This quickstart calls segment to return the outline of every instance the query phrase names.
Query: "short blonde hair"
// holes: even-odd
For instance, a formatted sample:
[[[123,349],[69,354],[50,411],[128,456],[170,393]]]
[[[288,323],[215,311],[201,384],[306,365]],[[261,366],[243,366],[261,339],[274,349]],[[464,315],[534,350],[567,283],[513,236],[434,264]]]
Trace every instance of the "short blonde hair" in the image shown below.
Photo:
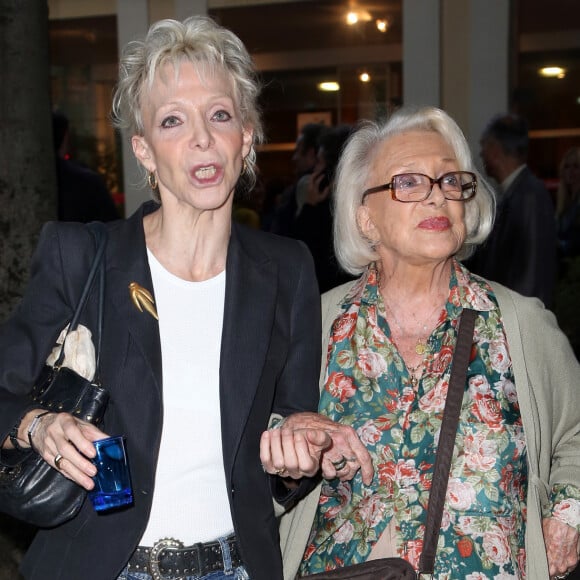
[[[473,172],[477,175],[478,185],[476,197],[465,203],[466,240],[456,255],[457,259],[465,259],[472,254],[476,246],[484,241],[492,230],[495,211],[495,198],[491,188],[475,168],[467,141],[455,121],[446,112],[434,107],[401,108],[384,122],[363,121],[353,133],[345,147],[338,166],[334,196],[334,242],[337,259],[344,270],[356,276],[379,257],[372,244],[361,232],[357,223],[357,212],[363,201],[363,193],[366,187],[369,169],[379,145],[398,135],[413,131],[430,131],[438,133],[452,148],[458,161],[459,170]]]
[[[258,102],[258,96],[261,88],[252,59],[241,40],[231,31],[219,25],[208,16],[193,16],[181,22],[169,19],[158,21],[151,26],[144,40],[129,42],[123,52],[119,67],[119,79],[113,98],[112,116],[114,127],[128,131],[129,136],[143,135],[143,121],[141,111],[141,101],[143,94],[152,84],[158,70],[168,63],[177,68],[181,62],[188,61],[195,65],[200,74],[206,71],[224,71],[231,79],[235,102],[241,117],[242,127],[253,129],[253,145],[245,161],[244,177],[246,188],[251,189],[256,182],[256,155],[255,146],[263,141],[263,129]]]

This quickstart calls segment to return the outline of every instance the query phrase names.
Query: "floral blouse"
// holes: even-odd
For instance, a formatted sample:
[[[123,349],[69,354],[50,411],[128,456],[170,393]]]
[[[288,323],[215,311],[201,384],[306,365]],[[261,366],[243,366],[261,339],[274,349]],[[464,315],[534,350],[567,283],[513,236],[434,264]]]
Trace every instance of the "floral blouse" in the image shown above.
[[[471,580],[525,578],[525,539],[527,476],[526,446],[509,352],[497,302],[489,285],[454,261],[446,310],[428,340],[423,376],[414,382],[390,335],[374,266],[369,268],[343,302],[343,314],[336,319],[331,331],[325,387],[321,395],[320,412],[332,419],[353,426],[372,457],[376,473],[370,486],[364,486],[359,472],[351,482],[324,481],[313,528],[301,568],[302,576],[366,561],[376,541],[393,519],[397,554],[417,568],[422,549],[426,511],[459,318],[464,307],[478,310],[470,363],[450,475],[436,559],[435,579],[465,578]],[[552,490],[553,513],[571,525],[580,525],[580,489],[564,484]]]

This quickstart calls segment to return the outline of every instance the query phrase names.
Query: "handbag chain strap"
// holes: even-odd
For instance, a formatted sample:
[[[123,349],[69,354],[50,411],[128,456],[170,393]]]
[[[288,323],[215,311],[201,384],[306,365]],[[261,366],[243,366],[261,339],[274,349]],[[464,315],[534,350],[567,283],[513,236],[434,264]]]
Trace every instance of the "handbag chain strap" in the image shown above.
[[[78,327],[79,320],[87,300],[97,273],[100,272],[99,281],[98,308],[97,327],[96,332],[97,336],[96,341],[96,361],[95,382],[98,382],[99,365],[101,348],[104,307],[105,274],[104,257],[107,241],[107,236],[104,224],[98,222],[94,222],[88,225],[95,240],[96,248],[96,252],[88,275],[79,300],[71,320],[66,334],[63,340],[62,347],[58,358],[54,365],[55,368],[61,367],[64,357],[64,344],[69,333]]]
[[[429,500],[423,548],[420,560],[418,578],[422,574],[433,574],[438,540],[447,488],[457,429],[462,403],[473,338],[473,333],[477,311],[470,309],[464,309],[461,316],[456,346],[452,362],[451,374],[438,444]]]

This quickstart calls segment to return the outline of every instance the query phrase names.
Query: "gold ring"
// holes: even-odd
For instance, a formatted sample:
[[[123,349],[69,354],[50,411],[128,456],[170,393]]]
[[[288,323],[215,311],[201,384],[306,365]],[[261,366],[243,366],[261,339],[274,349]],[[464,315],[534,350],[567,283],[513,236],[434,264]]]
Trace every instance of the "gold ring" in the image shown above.
[[[286,472],[286,468],[282,468],[280,469],[276,469],[275,474],[277,475],[281,475]]]
[[[59,470],[60,470],[60,462],[62,461],[63,457],[61,454],[57,454],[54,459],[54,463],[56,468]]]
[[[345,468],[348,460],[343,456],[337,461],[331,461],[331,462],[337,472]]]

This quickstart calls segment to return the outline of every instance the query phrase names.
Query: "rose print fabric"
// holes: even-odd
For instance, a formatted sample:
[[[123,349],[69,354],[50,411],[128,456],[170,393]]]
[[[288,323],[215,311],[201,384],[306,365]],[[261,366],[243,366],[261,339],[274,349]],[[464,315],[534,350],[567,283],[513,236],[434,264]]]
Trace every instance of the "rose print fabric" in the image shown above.
[[[369,269],[344,300],[343,313],[334,323],[329,343],[327,375],[320,403],[321,412],[336,420],[353,426],[372,456],[376,474],[370,487],[363,484],[359,474],[350,482],[324,481],[317,513],[301,570],[304,576],[365,561],[381,533],[393,519],[398,555],[418,568],[433,468],[450,373],[450,365],[457,336],[457,324],[463,307],[478,310],[470,363],[438,547],[435,579],[465,578],[469,580],[524,578],[527,474],[526,448],[509,352],[498,306],[490,286],[454,261],[446,310],[429,338],[423,374],[416,387],[390,335],[374,266]],[[578,501],[559,506],[562,516],[578,523]],[[578,498],[577,489],[554,489],[554,503],[566,497]]]

